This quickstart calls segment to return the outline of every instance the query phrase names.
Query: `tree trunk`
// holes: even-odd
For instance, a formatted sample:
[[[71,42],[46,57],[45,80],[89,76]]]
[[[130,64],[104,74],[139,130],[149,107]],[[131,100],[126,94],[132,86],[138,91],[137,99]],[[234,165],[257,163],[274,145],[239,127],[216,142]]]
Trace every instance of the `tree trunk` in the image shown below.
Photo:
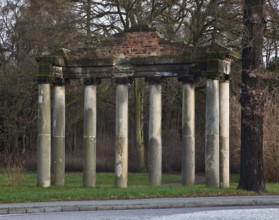
[[[140,82],[143,79],[135,79],[134,82],[134,87],[135,107],[135,128],[136,144],[138,156],[138,167],[140,172],[144,172],[146,171],[145,164],[144,142],[143,131],[143,103],[144,89]]]
[[[86,11],[86,32],[88,39],[91,37],[91,4],[92,4],[91,0],[87,0]]]
[[[264,90],[261,78],[263,74],[262,59],[263,35],[265,24],[263,9],[265,4],[265,0],[245,0],[243,21],[244,25],[244,30],[242,56],[242,84],[241,103],[242,107],[241,114],[241,154],[240,177],[239,188],[242,189],[260,192],[265,190],[263,162],[263,127],[264,105]]]

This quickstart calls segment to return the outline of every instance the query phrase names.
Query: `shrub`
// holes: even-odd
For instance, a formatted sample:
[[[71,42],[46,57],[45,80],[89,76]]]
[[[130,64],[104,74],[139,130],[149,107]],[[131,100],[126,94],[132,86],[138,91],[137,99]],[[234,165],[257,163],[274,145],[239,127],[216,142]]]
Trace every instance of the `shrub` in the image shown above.
[[[278,134],[279,128],[279,105],[278,88],[274,89],[273,90],[267,98],[267,100],[265,106],[264,130],[264,172],[266,181],[273,182],[279,182],[279,171],[278,173],[279,167],[279,132]]]
[[[7,185],[14,186],[18,186],[22,184],[24,177],[23,170],[24,172],[25,160],[25,152],[23,151],[21,152],[8,152],[4,153],[5,157],[4,155],[5,160],[4,162],[6,166],[6,170],[8,174],[7,177],[6,182],[7,180]]]

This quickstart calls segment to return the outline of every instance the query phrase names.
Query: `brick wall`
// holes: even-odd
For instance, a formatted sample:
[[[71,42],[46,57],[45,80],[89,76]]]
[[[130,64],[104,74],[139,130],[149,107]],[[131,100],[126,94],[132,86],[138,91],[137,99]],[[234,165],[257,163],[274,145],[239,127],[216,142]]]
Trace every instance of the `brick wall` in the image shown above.
[[[95,48],[89,49],[78,50],[71,53],[73,59],[107,58],[130,58],[137,57],[160,56],[173,56],[181,55],[187,51],[191,50],[192,47],[188,45],[181,42],[172,42],[165,39],[156,31],[144,31],[140,32],[125,32],[116,34],[109,40],[101,41]]]
[[[145,32],[127,32],[121,33],[114,35],[112,41],[105,41],[100,44],[95,50],[97,57],[102,58],[108,57],[112,57],[117,58],[117,57],[126,58],[139,57],[156,56],[179,55],[183,54],[186,49],[187,51],[190,47],[183,43],[172,42],[166,41],[168,40],[163,39],[159,33],[155,31],[147,31]]]

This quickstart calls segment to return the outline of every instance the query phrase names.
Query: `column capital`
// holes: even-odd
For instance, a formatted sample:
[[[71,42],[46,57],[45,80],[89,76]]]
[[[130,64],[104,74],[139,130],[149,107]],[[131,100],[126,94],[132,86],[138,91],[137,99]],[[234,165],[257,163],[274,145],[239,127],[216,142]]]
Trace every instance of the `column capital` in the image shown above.
[[[39,65],[39,72],[37,76],[35,77],[36,79],[34,80],[38,81],[39,84],[49,84],[51,83],[50,76],[51,76],[53,71],[53,67],[51,63],[47,62],[40,62]]]
[[[223,82],[230,81],[231,77],[231,75],[226,74],[222,74],[219,79],[220,79],[220,82]]]
[[[41,59],[39,65],[39,73],[36,77],[35,80],[40,84],[48,83],[52,83],[55,85],[63,85],[66,81],[66,79],[64,79],[63,70],[64,69],[60,66],[52,64],[48,59],[44,60],[45,59]]]
[[[64,86],[64,85],[69,83],[69,80],[67,80],[63,78],[53,78],[51,81],[54,86]]]
[[[163,78],[160,76],[156,76],[158,77],[149,77],[145,78],[145,82],[147,82],[151,84],[160,84]]]
[[[86,86],[93,85],[97,85],[101,84],[101,78],[87,78],[83,79],[83,84]]]
[[[207,79],[226,79],[230,75],[231,69],[231,61],[229,60],[211,59],[208,59],[206,62],[206,68],[205,75]]]
[[[37,82],[39,84],[51,84],[51,79],[47,76],[37,76],[39,77],[34,77],[34,82]]]
[[[51,83],[49,82],[55,78],[63,78],[63,67],[66,65],[67,57],[69,50],[62,48],[54,53],[53,54],[36,57],[36,60],[39,64],[39,72],[37,76],[36,77],[39,84],[46,83]]]
[[[182,77],[179,77],[178,80],[179,81],[183,83],[191,84],[195,83],[196,79],[195,75],[194,74],[190,74]]]
[[[128,84],[132,82],[134,80],[132,78],[124,77],[120,77],[118,78],[114,78],[115,83],[118,84]]]

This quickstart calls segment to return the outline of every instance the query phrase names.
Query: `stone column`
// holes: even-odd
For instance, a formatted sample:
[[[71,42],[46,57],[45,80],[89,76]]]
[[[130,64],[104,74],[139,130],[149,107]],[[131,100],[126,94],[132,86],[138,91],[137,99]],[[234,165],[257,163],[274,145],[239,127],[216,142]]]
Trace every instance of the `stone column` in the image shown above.
[[[37,185],[40,187],[49,187],[51,184],[51,111],[50,84],[46,82],[39,82],[38,91],[38,128],[37,151]]]
[[[148,157],[148,162],[149,184],[151,185],[161,185],[162,167],[162,143],[161,132],[162,110],[162,87],[159,79],[149,80],[150,84],[149,85],[149,134]]]
[[[223,188],[228,188],[230,185],[230,175],[229,158],[230,154],[229,153],[229,140],[230,122],[229,117],[230,119],[230,114],[229,107],[230,109],[229,94],[229,84],[230,86],[229,80],[224,80],[220,82],[220,186]]]
[[[213,79],[208,78],[206,82],[206,127],[205,136],[206,134],[205,141],[205,169],[206,187],[219,187],[219,80]]]
[[[84,129],[83,134],[84,132],[83,141],[83,185],[86,187],[96,187],[96,123],[97,119],[96,114],[97,116],[96,103],[96,81],[88,79],[84,83],[85,86],[84,91]]]
[[[126,188],[128,184],[128,82],[126,78],[124,79],[116,79],[116,128],[115,133],[116,131],[115,138],[115,186],[119,188]]]
[[[51,154],[52,158],[51,157],[52,164],[51,166],[52,170],[52,183],[53,185],[62,186],[64,185],[65,167],[65,87],[63,83],[64,82],[58,82],[58,81],[54,83],[53,92],[53,118],[52,141],[52,150]]]
[[[193,81],[183,79],[182,98],[182,185],[195,185],[195,86]]]

